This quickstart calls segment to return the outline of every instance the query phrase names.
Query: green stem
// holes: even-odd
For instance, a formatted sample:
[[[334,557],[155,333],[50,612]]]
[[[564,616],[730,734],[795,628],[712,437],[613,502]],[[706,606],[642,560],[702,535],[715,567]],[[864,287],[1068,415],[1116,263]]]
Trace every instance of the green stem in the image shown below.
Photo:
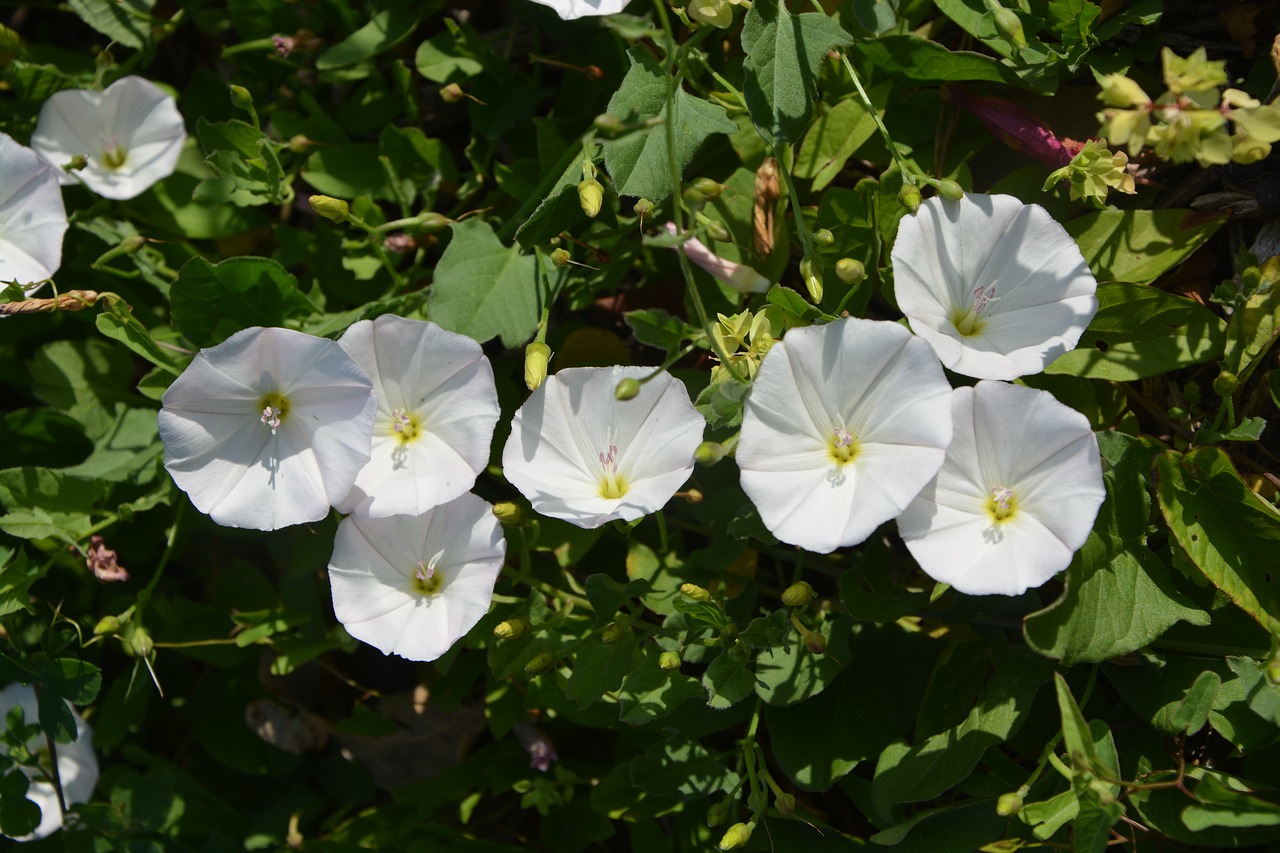
[[[843,63],[854,85],[862,104],[875,124],[885,143],[891,155],[897,164],[904,180],[910,182],[911,177],[920,177],[912,171],[894,143],[884,123],[863,86],[861,81],[846,54],[840,53]]]
[[[370,243],[380,261],[389,274],[397,290],[405,288],[407,283],[391,261],[381,242],[379,230],[365,222],[353,213],[349,213],[346,221],[366,232],[370,239]]]
[[[773,151],[779,173],[781,174],[788,191],[790,207],[797,224],[797,228],[801,241],[804,255],[808,256],[813,249],[813,236],[804,220],[797,191],[789,169],[786,165],[786,154],[789,150],[789,146],[785,144],[778,144]]]

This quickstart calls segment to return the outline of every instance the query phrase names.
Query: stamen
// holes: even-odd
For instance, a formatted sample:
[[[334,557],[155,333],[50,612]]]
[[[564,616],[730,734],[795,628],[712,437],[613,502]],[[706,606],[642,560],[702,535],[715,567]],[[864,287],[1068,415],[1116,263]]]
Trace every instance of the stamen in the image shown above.
[[[962,314],[957,310],[958,317],[953,321],[958,332],[963,335],[970,336],[977,334],[981,331],[983,323],[983,314],[993,302],[999,301],[1001,297],[996,296],[997,288],[997,281],[992,281],[988,286],[977,285],[971,292],[973,304]]]
[[[111,170],[116,170],[122,167],[125,163],[127,159],[127,151],[123,148],[112,138],[108,138],[104,143],[104,149],[102,159],[103,166]]]
[[[1004,522],[1014,514],[1016,509],[1015,496],[1013,490],[1001,485],[993,487],[990,491],[987,502],[987,509],[993,520],[998,523]]]
[[[412,585],[416,591],[425,594],[438,592],[443,583],[443,579],[437,575],[437,567],[444,554],[443,550],[436,553],[426,561],[420,559],[416,562],[417,567],[414,573]]]
[[[858,451],[856,437],[843,426],[838,426],[833,429],[828,449],[831,457],[837,464],[837,468],[841,468],[855,457]]]
[[[607,499],[617,499],[626,494],[628,487],[625,476],[619,472],[619,462],[620,456],[618,448],[613,438],[614,432],[611,428],[605,441],[608,442],[606,451],[598,453],[598,457],[601,471],[599,490],[600,496]]]
[[[410,425],[411,420],[406,410],[398,408],[392,410],[392,416],[393,428],[395,432],[400,433],[404,432],[406,428]]]
[[[270,427],[272,435],[276,435],[277,431],[281,424],[281,417],[282,412],[280,408],[269,405],[263,409],[260,421],[265,425]]]
[[[288,398],[279,392],[273,392],[263,396],[259,401],[260,408],[260,423],[271,429],[272,435],[276,435],[283,421],[288,417],[290,406]]]

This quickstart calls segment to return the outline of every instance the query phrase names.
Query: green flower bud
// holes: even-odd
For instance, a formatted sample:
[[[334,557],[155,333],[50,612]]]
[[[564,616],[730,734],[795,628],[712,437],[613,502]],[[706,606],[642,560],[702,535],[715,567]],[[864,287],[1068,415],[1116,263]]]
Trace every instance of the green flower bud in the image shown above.
[[[451,83],[442,87],[439,94],[442,100],[448,103],[455,103],[463,98],[465,94],[461,88],[457,83]]]
[[[709,202],[719,198],[725,188],[724,185],[705,177],[701,177],[693,180],[682,192],[682,197],[687,201],[694,204]]]
[[[494,505],[492,509],[493,514],[504,527],[519,527],[524,523],[525,517],[524,510],[518,504],[511,502],[501,502]]]
[[[790,607],[805,607],[813,601],[816,595],[811,585],[804,581],[800,581],[788,587],[782,594],[781,599],[784,605]]]
[[[229,86],[230,99],[233,105],[237,108],[246,111],[252,110],[254,106],[254,102],[251,93],[246,88],[233,84]]]
[[[984,0],[986,7],[993,17],[993,21],[997,30],[1003,38],[1017,49],[1027,48],[1027,42],[1021,20],[1013,11],[1004,7],[996,0]]]
[[[680,586],[680,593],[686,598],[692,601],[701,602],[707,602],[711,600],[711,595],[709,591],[698,585],[690,583],[685,583]]]
[[[852,285],[862,281],[866,275],[865,266],[860,260],[846,257],[838,260],[835,266],[836,275],[845,284]]]
[[[641,197],[635,204],[632,211],[638,216],[642,217],[647,215],[653,210],[654,204],[649,200]]]
[[[750,839],[755,827],[755,821],[744,823],[737,823],[731,826],[726,832],[719,843],[718,850],[725,851],[738,848],[746,845]]]
[[[788,793],[782,793],[777,795],[774,804],[776,809],[785,816],[792,814],[795,808],[795,795]]]
[[[681,657],[678,653],[671,651],[665,651],[660,654],[658,663],[661,669],[667,671],[678,670],[682,663]]]
[[[1167,413],[1172,420],[1177,421],[1185,420],[1188,416],[1188,412],[1185,408],[1177,406],[1167,408]]]
[[[447,228],[452,221],[446,216],[437,212],[429,211],[418,216],[417,218],[420,224],[420,228],[427,233],[435,233]]]
[[[808,292],[811,302],[816,305],[821,302],[823,295],[823,269],[821,260],[814,255],[806,255],[802,260],[799,267],[801,276]]]
[[[726,454],[723,446],[717,442],[705,441],[695,449],[694,457],[696,461],[700,464],[708,466],[714,465],[723,459]]]
[[[812,235],[815,243],[822,246],[829,246],[833,244],[835,240],[833,233],[828,229],[824,228],[817,231]]]
[[[1008,817],[1016,814],[1021,811],[1024,803],[1023,797],[1016,792],[1008,792],[1000,796],[997,802],[996,809],[997,814],[1002,817]]]
[[[1273,657],[1266,663],[1266,673],[1269,681],[1273,684],[1280,684],[1280,658]]]
[[[87,168],[88,162],[85,156],[77,154],[72,157],[67,163],[62,166],[63,170],[69,173]]]
[[[915,184],[908,183],[903,185],[898,195],[898,200],[910,213],[914,213],[918,210],[922,200],[920,190]]]
[[[350,210],[347,202],[324,195],[313,195],[309,197],[309,205],[317,214],[330,221],[340,225],[350,217]]]
[[[603,187],[595,178],[588,178],[580,182],[577,187],[580,204],[583,211],[587,216],[593,218],[599,214],[603,204]]]
[[[536,390],[546,379],[548,365],[552,352],[546,343],[538,341],[534,341],[527,346],[525,351],[524,376],[527,388],[531,391]]]
[[[601,636],[601,640],[602,644],[609,645],[617,643],[625,637],[628,633],[626,625],[620,622],[611,622],[602,629]]]
[[[722,222],[710,218],[699,212],[695,216],[696,221],[705,228],[707,234],[714,240],[721,242],[732,242],[732,236],[728,229]]]
[[[600,131],[609,134],[616,134],[621,130],[622,124],[618,117],[608,113],[604,113],[597,116],[593,121],[593,126]]]
[[[130,647],[133,653],[138,656],[144,658],[148,657],[154,648],[154,642],[147,631],[139,626],[135,628],[129,640]]]
[[[557,268],[562,268],[570,264],[571,258],[570,252],[563,248],[557,248],[552,251],[550,256],[553,263]]]
[[[304,153],[309,150],[313,144],[313,141],[303,134],[296,134],[289,139],[288,146],[291,152],[299,154]]]
[[[817,632],[811,631],[806,633],[803,639],[806,647],[812,654],[820,656],[825,654],[826,645],[824,636]]]
[[[121,627],[121,623],[118,617],[112,615],[108,615],[101,618],[93,630],[94,636],[109,636],[118,633]]]
[[[619,381],[615,389],[615,398],[621,401],[625,401],[633,399],[639,394],[641,387],[639,381],[631,377],[627,377]]]
[[[534,674],[546,672],[552,669],[556,662],[556,655],[551,649],[544,649],[531,658],[525,665],[524,670],[527,673]]]
[[[1214,392],[1220,397],[1228,397],[1235,393],[1239,386],[1239,380],[1236,374],[1227,371],[1223,371],[1218,374],[1213,383]]]
[[[495,638],[501,640],[510,640],[519,638],[527,632],[531,626],[528,621],[522,618],[507,620],[500,623],[494,628],[493,633]]]
[[[964,193],[963,189],[957,182],[950,180],[942,180],[938,186],[938,191],[940,195],[947,199],[954,201],[959,201],[963,199]]]
[[[707,826],[713,828],[722,824],[727,820],[732,804],[731,799],[724,799],[712,804],[707,813],[706,820]]]
[[[147,238],[140,235],[132,235],[122,240],[119,246],[123,253],[133,255],[148,243]]]

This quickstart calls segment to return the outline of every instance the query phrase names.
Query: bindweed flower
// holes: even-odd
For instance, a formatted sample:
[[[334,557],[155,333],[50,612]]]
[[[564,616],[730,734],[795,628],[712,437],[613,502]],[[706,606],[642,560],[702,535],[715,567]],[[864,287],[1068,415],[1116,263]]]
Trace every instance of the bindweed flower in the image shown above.
[[[110,199],[130,200],[173,172],[187,135],[174,99],[148,80],[132,75],[116,81],[101,92],[85,90],[66,90],[52,94],[43,106],[30,145],[53,167],[63,185],[83,182],[93,192]],[[83,157],[84,168],[68,170],[63,168]]]
[[[68,224],[57,175],[35,152],[19,144],[7,135],[0,133],[0,175],[5,176],[0,188],[0,283],[17,282],[29,294],[34,292],[57,271],[60,265],[63,238]]]
[[[907,546],[927,574],[966,593],[1016,595],[1041,584],[1068,566],[1074,552],[1085,543],[1105,494],[1097,442],[1086,418],[1043,391],[991,381],[955,390],[951,404],[956,431],[939,474],[898,518],[898,528]]]
[[[684,252],[691,262],[740,293],[764,293],[770,288],[770,281],[750,266],[733,262],[720,257],[695,237],[688,237],[683,243]],[[678,233],[674,223],[668,222],[665,226],[667,232],[674,236]]]
[[[932,346],[945,367],[975,378],[1008,379],[1038,372],[1059,355],[1072,349],[1097,310],[1096,281],[1073,239],[1041,206],[1024,204],[1013,196],[968,194],[959,202],[933,197],[923,204],[916,216],[903,219],[892,252],[896,297],[913,330]]]
[[[336,342],[285,329],[256,327],[237,332],[221,344],[202,350],[163,395],[158,427],[165,449],[165,467],[197,508],[225,526],[270,530],[325,518],[331,505],[344,500],[369,457],[377,401],[369,378]]]
[[[401,515],[384,518],[347,517],[338,527],[329,569],[335,614],[352,636],[380,650],[412,660],[429,661],[439,658],[486,614],[491,602],[494,586],[504,561],[506,547],[501,528],[488,503],[470,493],[418,515]]]
[[[513,418],[511,434],[503,453],[504,475],[529,499],[536,511],[590,529],[614,519],[632,521],[661,508],[687,479],[694,466],[694,451],[701,442],[706,420],[693,407],[683,384],[666,373],[642,384],[636,398],[624,401],[615,398],[615,388],[623,378],[639,380],[651,372],[648,368],[615,366],[574,368],[559,371],[533,392]]]
[[[604,16],[619,13],[626,7],[630,0],[533,0],[533,2],[550,7],[564,20],[571,20],[586,16]]]
[[[848,318],[822,326],[792,329],[766,356],[747,399],[736,457],[741,471],[741,485],[758,510],[765,525],[780,540],[821,554],[864,541],[878,525],[895,517],[939,471],[952,430],[949,408],[950,388],[929,346],[896,323]]]
[[[371,379],[378,401],[370,460],[360,472],[348,496],[334,505],[341,511],[379,517],[402,514],[416,515],[469,491],[488,462],[493,431],[500,414],[492,369],[479,344],[470,338],[446,330],[433,323],[385,315],[374,321],[361,321],[351,326],[338,341],[342,348]]]
[[[76,724],[76,739],[70,743],[57,745],[57,770],[67,806],[89,802],[99,777],[99,769],[92,745],[92,729],[68,703]],[[31,833],[15,840],[26,841],[45,838],[62,827],[63,821],[55,788],[36,768],[23,766],[22,770],[31,780],[25,797],[39,806],[41,813],[39,824]],[[38,723],[37,698],[32,687],[19,684],[11,684],[0,690],[0,728],[4,727],[4,719],[14,707],[22,707],[25,726]],[[42,759],[42,764],[47,764],[44,734],[38,734],[26,743],[27,750]],[[5,752],[4,746],[0,744],[0,753]]]

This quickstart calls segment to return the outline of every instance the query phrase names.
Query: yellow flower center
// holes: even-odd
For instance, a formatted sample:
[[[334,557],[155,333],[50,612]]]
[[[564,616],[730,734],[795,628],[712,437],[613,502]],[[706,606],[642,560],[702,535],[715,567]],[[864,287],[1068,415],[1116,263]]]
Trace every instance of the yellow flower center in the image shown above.
[[[108,169],[113,171],[121,168],[127,160],[127,151],[123,148],[119,146],[113,141],[107,143],[103,152],[101,159],[102,164]]]
[[[412,590],[423,595],[433,595],[438,593],[443,585],[443,577],[435,570],[443,555],[444,551],[439,551],[427,561],[418,560],[410,582]]]
[[[983,314],[990,305],[1000,299],[996,294],[997,283],[993,282],[985,287],[980,285],[974,288],[971,294],[973,300],[971,306],[956,308],[952,315],[952,323],[960,334],[967,337],[977,335],[981,333],[985,325]]]
[[[290,402],[286,396],[278,392],[272,392],[263,396],[258,403],[261,413],[260,422],[271,429],[272,434],[275,435],[280,426],[288,416],[290,409]]]
[[[985,508],[995,524],[1004,524],[1016,514],[1017,508],[1016,497],[1011,489],[1004,486],[996,486],[991,489],[988,495]]]
[[[618,462],[619,454],[617,446],[611,439],[606,452],[599,452],[599,458],[600,468],[599,493],[602,498],[609,499],[618,499],[624,496],[628,490],[628,485],[625,475],[618,470]]]
[[[828,453],[838,467],[842,467],[852,461],[858,454],[859,446],[855,436],[843,427],[837,427],[833,431],[828,443]]]
[[[421,417],[418,413],[405,409],[395,408],[392,412],[391,429],[400,446],[408,445],[420,437],[423,431],[423,425]]]

